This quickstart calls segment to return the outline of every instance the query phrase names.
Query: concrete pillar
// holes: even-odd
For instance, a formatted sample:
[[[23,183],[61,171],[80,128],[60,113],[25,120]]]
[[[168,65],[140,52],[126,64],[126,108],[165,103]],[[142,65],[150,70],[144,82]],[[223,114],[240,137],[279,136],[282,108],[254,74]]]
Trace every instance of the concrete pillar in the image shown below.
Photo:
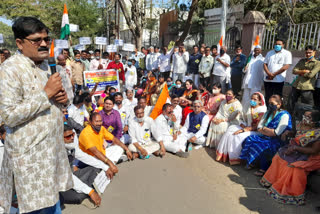
[[[259,35],[260,39],[259,45],[262,45],[263,35],[265,28],[266,19],[263,13],[258,11],[249,11],[245,16],[243,20],[243,24],[242,35],[241,43],[243,47],[243,52],[245,55],[249,55],[253,44],[255,40],[257,35]]]

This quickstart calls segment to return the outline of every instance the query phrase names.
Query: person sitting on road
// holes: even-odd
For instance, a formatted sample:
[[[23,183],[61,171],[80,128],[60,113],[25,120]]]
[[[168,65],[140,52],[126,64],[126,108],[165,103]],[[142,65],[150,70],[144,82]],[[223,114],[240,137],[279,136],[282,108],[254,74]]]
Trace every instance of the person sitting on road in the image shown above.
[[[153,122],[152,118],[148,117],[144,117],[144,110],[141,106],[137,106],[134,108],[135,116],[130,122],[129,125],[129,135],[130,135],[132,139],[132,143],[128,147],[131,152],[133,152],[134,157],[136,158],[140,157],[142,159],[148,159],[149,155],[153,154],[157,156],[160,154],[160,144],[151,139],[151,127],[153,123]]]
[[[85,106],[84,105],[84,96],[80,95],[76,94],[78,95],[75,95],[73,102],[68,108],[69,117],[72,118],[73,118],[74,121],[83,127],[84,127],[84,122],[89,120],[89,114],[87,111]]]
[[[185,158],[189,156],[189,152],[185,152],[186,148],[186,144],[187,140],[185,136],[179,133],[175,133],[174,130],[174,124],[172,123],[176,122],[176,119],[173,113],[173,107],[171,104],[167,103],[163,106],[162,110],[162,114],[157,117],[152,126],[152,133],[156,140],[160,145],[161,149],[160,155],[162,156],[165,155],[165,151],[168,151],[173,153],[180,157]]]
[[[129,150],[119,139],[114,136],[109,132],[102,126],[102,118],[100,114],[95,112],[90,115],[90,123],[81,133],[79,139],[79,148],[83,151],[90,155],[95,157],[108,165],[113,173],[113,175],[118,172],[118,168],[115,165],[120,159],[125,150],[128,159],[132,159],[132,154]],[[104,144],[104,140],[113,142],[111,145]]]
[[[130,137],[128,134],[128,126],[130,115],[130,107],[128,106],[123,105],[123,97],[122,93],[118,92],[117,91],[114,95],[115,104],[113,107],[113,109],[118,111],[120,115],[121,119],[122,127],[122,135],[120,139],[120,140],[126,144],[129,144],[131,141]]]
[[[206,141],[206,137],[205,136],[209,123],[209,117],[202,110],[202,102],[199,100],[197,100],[193,102],[193,109],[194,111],[187,116],[185,123],[182,129],[181,130],[182,134],[186,135],[188,142],[202,146],[204,145]]]

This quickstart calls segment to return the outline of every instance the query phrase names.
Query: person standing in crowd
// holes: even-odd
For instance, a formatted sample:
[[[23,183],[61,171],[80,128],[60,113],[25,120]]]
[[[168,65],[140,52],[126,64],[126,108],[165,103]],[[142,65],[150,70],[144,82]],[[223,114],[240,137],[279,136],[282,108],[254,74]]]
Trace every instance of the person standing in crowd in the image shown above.
[[[137,104],[138,103],[137,98],[134,97],[134,90],[131,88],[127,88],[125,91],[126,97],[127,98],[123,100],[123,105],[126,106],[130,106],[127,108],[129,108],[133,109]]]
[[[121,55],[117,53],[116,55],[115,53],[115,60],[109,63],[107,69],[115,69],[117,72],[118,70],[119,80],[120,78],[120,82],[121,88],[124,83],[125,85],[125,74],[123,65],[120,61]]]
[[[135,50],[132,54],[130,58],[133,59],[135,59],[135,63],[134,66],[138,69],[140,68],[139,65],[140,58],[143,58],[144,56],[145,55],[141,52],[138,52],[138,50],[136,47]]]
[[[101,53],[99,49],[96,49],[94,52],[94,59],[90,61],[90,70],[98,70],[103,69],[103,67],[100,55]]]
[[[158,58],[158,68],[160,72],[165,78],[166,79],[170,76],[171,68],[170,59],[173,52],[173,47],[168,53],[168,49],[167,47],[163,47],[162,49],[162,53]]]
[[[86,50],[82,50],[81,53],[81,61],[85,66],[85,70],[88,71],[89,71],[90,67],[90,63],[87,58],[87,56],[88,52]]]
[[[219,54],[216,58],[216,59],[213,71],[213,84],[218,83],[220,83],[222,87],[222,93],[225,93],[228,88],[228,83],[230,80],[230,56],[226,53],[227,49],[226,46],[222,46]]]
[[[186,137],[179,132],[174,132],[174,124],[172,123],[176,122],[176,119],[173,113],[173,108],[171,104],[167,103],[162,107],[162,114],[157,117],[153,124],[151,129],[152,133],[156,140],[160,145],[160,156],[164,156],[165,155],[165,151],[168,151],[173,153],[180,157],[185,158],[189,156],[189,152],[185,152],[187,140]]]
[[[188,63],[187,73],[192,76],[192,80],[193,80],[197,88],[199,85],[199,65],[201,61],[202,56],[199,52],[199,47],[195,45],[194,47],[193,45],[193,50],[194,52],[190,55]]]
[[[103,52],[102,54],[102,58],[101,63],[103,67],[103,69],[107,69],[108,65],[112,60],[109,59],[109,53],[107,52]]]
[[[76,91],[83,90],[84,82],[83,77],[83,73],[85,70],[85,66],[81,61],[80,56],[81,58],[80,52],[77,50],[74,51],[75,58],[74,61],[70,62],[70,66],[72,75],[72,80],[74,84],[75,90]]]
[[[210,55],[211,51],[209,47],[206,47],[205,54],[206,55],[202,57],[199,67],[200,79],[200,83],[205,87],[209,85],[210,83],[210,75],[214,64],[214,60],[212,56]]]
[[[69,117],[72,118],[73,118],[74,121],[83,127],[84,127],[84,123],[85,121],[89,121],[89,113],[88,113],[84,104],[84,96],[78,94],[74,96],[73,102],[68,108]]]
[[[71,58],[69,49],[64,49],[63,48],[62,53],[65,57],[66,61],[66,65],[69,66],[70,66],[71,61],[73,61],[72,56]]]
[[[205,46],[201,46],[200,49],[200,53],[203,57],[205,54]]]
[[[2,50],[4,54],[6,61],[10,56],[11,58],[11,54],[9,50],[5,48],[5,49]]]
[[[172,64],[173,68],[173,80],[175,81],[178,79],[183,80],[183,78],[185,75],[187,71],[187,66],[189,59],[189,54],[186,50],[183,43],[182,45],[179,45],[179,52],[175,53],[173,56],[173,60]]]
[[[290,96],[288,109],[291,114],[294,112],[294,107],[300,96],[301,98],[301,102],[305,104],[312,106],[313,104],[313,92],[315,88],[316,79],[318,74],[320,70],[320,62],[316,60],[314,56],[316,51],[316,49],[312,46],[306,46],[305,50],[305,54],[306,58],[301,59],[296,65],[293,70],[293,74],[298,75],[293,84],[292,89]]]
[[[232,88],[237,97],[238,95],[239,97],[239,93],[241,90],[242,83],[243,69],[245,66],[247,61],[246,57],[242,52],[242,46],[236,46],[235,49],[235,54],[236,54],[232,60],[230,65],[231,69],[231,82]]]
[[[63,142],[63,120],[60,107],[68,104],[68,97],[62,85],[60,74],[57,72],[51,75],[48,63],[50,38],[48,36],[48,28],[40,21],[33,17],[18,17],[12,27],[17,46],[19,50],[0,67],[0,114],[6,126],[6,137],[2,168],[0,174],[0,212],[9,213],[13,190],[15,189],[19,204],[19,212],[24,213],[32,212],[61,213],[59,198],[59,192],[68,190],[73,187],[72,176]],[[20,84],[25,81],[29,84]]]
[[[132,142],[128,147],[131,152],[133,152],[134,157],[136,158],[140,157],[142,159],[147,159],[152,154],[156,155],[156,156],[160,155],[160,145],[152,139],[151,134],[151,128],[154,121],[149,117],[144,117],[144,110],[141,106],[137,106],[134,108],[135,116],[131,121],[130,119],[129,128],[129,134],[132,138]]]
[[[154,70],[158,69],[158,65],[157,64],[159,53],[155,53],[154,51],[154,47],[151,46],[149,49],[150,49],[150,51],[146,57],[146,67],[147,71],[156,71]]]
[[[71,73],[70,69],[66,66],[66,62],[65,58],[61,53],[57,58],[58,63],[57,64],[57,69],[60,74],[61,78],[62,76],[62,83],[66,91],[69,101],[72,102],[74,97],[73,89],[73,85],[71,79]]]
[[[286,71],[290,66],[292,63],[292,53],[284,49],[284,44],[285,46],[284,40],[278,38],[275,42],[274,48],[275,49],[268,52],[265,58],[264,65],[265,76],[264,80],[264,84],[266,96],[266,100],[268,101],[270,97],[274,94],[282,95],[282,91],[284,84],[284,83],[286,76]]]
[[[135,66],[133,65],[136,63],[133,63],[134,59],[130,60],[129,60],[127,65],[125,69],[125,77],[126,81],[125,85],[126,89],[130,88],[134,88],[134,87],[137,83],[137,71]]]
[[[1,49],[0,52],[0,65],[6,60],[5,57],[5,55],[3,51]]]
[[[253,93],[257,92],[261,92],[263,83],[263,78],[264,72],[263,68],[264,62],[264,58],[261,53],[261,46],[257,45],[259,46],[255,46],[253,53],[248,57],[248,62],[244,70],[245,75],[243,79],[242,88],[243,89],[242,104],[244,111],[249,107],[248,104],[250,103],[250,99]]]

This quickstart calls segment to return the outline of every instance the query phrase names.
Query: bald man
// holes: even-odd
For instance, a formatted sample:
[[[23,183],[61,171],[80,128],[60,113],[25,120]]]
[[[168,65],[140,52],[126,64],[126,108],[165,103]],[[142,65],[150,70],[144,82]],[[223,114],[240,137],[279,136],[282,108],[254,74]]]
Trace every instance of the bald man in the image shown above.
[[[60,54],[57,58],[57,71],[59,72],[62,79],[62,83],[64,88],[65,88],[70,103],[72,103],[74,97],[73,88],[73,84],[71,80],[71,70],[66,64],[66,60],[64,55]]]

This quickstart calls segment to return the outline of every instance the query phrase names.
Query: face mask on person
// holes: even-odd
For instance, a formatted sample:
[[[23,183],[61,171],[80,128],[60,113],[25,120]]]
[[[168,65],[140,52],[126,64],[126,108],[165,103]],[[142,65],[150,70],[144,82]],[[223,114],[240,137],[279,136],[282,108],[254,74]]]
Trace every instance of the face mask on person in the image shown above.
[[[212,92],[214,94],[218,94],[219,92],[219,90],[217,89],[213,89]]]
[[[170,86],[172,85],[172,82],[167,82],[167,85]]]
[[[307,58],[307,60],[311,60],[314,56],[310,56],[312,57]]]
[[[126,64],[127,61],[126,60],[122,60],[122,63],[125,64]]]
[[[75,142],[71,142],[73,143],[65,143],[65,148],[69,150],[75,149],[76,147],[74,146],[76,146]]]
[[[66,120],[68,120],[68,114],[64,114]]]
[[[181,84],[179,84],[175,86],[178,88],[181,88]]]
[[[233,96],[226,96],[226,100],[229,101],[233,99]]]
[[[169,120],[169,116],[168,115],[164,115],[165,119],[168,120]]]
[[[76,62],[80,62],[81,60],[76,58],[75,60]]]
[[[278,52],[282,50],[282,46],[280,45],[275,45],[274,48],[275,51]]]
[[[100,56],[98,56],[94,57],[98,60],[100,59]]]
[[[128,61],[127,65],[128,63],[128,66],[130,66],[132,65],[132,62]]]
[[[144,121],[144,118],[137,118],[137,122],[141,123],[142,122]]]
[[[277,109],[277,105],[272,104],[270,103],[268,107],[268,109],[272,112],[276,111]]]
[[[112,96],[116,93],[114,92],[110,93],[110,95]]]
[[[220,56],[222,56],[225,52],[222,48],[220,51]]]
[[[98,133],[100,132],[101,128],[101,126],[94,126],[92,125],[93,130]]]
[[[251,106],[253,107],[257,106],[257,102],[253,100],[251,100],[250,103]]]

